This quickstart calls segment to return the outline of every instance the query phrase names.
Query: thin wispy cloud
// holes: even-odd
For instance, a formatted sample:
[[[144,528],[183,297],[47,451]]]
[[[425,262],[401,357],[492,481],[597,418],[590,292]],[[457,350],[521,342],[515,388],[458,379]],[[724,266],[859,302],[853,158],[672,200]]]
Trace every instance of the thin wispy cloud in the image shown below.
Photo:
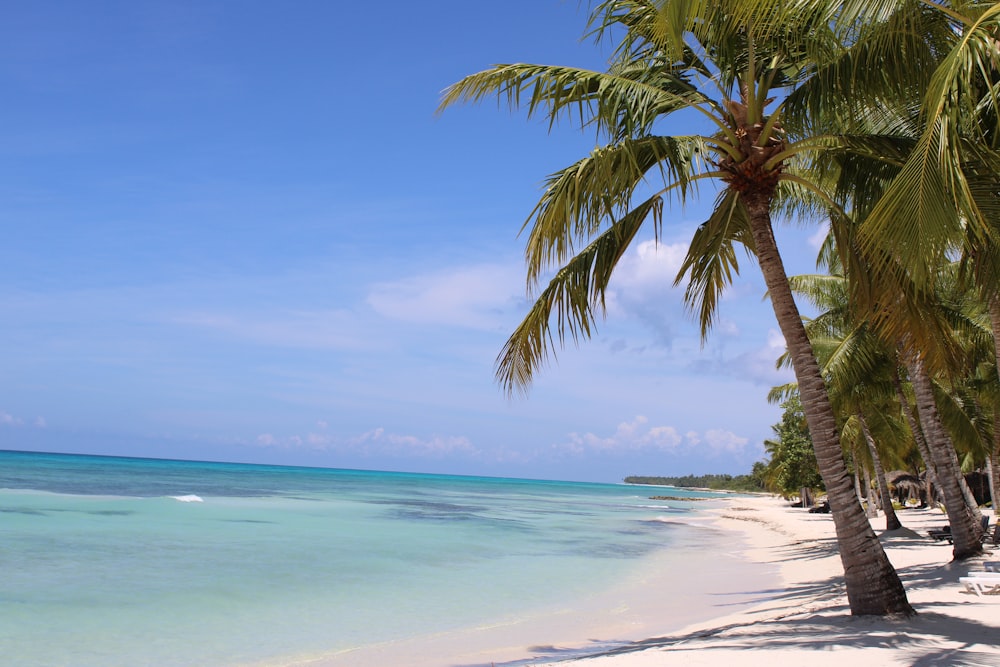
[[[29,420],[18,416],[15,416],[5,411],[0,411],[0,426],[17,427],[25,427],[43,429],[47,427],[47,421],[42,417],[38,417]]]
[[[480,454],[467,437],[451,435],[434,435],[427,437],[389,432],[381,426],[355,436],[341,437],[323,432],[310,432],[303,435],[277,436],[271,433],[262,433],[256,437],[255,444],[262,447],[281,449],[300,449],[347,453],[372,458],[395,456],[409,458],[438,458],[456,456],[471,458]]]
[[[343,309],[313,311],[287,310],[264,311],[247,313],[234,312],[198,311],[170,315],[164,319],[171,324],[185,327],[201,329],[223,337],[244,340],[264,345],[307,349],[350,350],[374,349],[376,344],[372,334],[374,327],[367,326],[354,312]]]
[[[386,13],[384,32],[414,58],[396,86],[371,89],[382,62],[360,61],[337,75],[348,89],[365,89],[371,109],[392,109],[392,120],[342,103],[342,87],[315,84],[367,46],[362,32],[324,41],[311,40],[312,23],[250,5],[241,12],[238,32],[224,12],[117,13],[96,25],[81,4],[63,3],[58,11],[19,2],[7,23],[10,70],[6,145],[22,159],[3,184],[0,215],[15,222],[0,249],[0,345],[12,352],[0,359],[0,431],[6,444],[113,454],[212,457],[230,460],[560,478],[615,480],[647,466],[739,449],[741,437],[769,438],[773,412],[765,397],[770,384],[788,380],[772,366],[781,349],[767,337],[774,323],[757,267],[740,255],[742,274],[722,298],[715,328],[705,346],[674,282],[694,231],[712,209],[711,187],[668,211],[659,246],[647,228],[618,264],[607,294],[607,316],[590,340],[557,349],[558,360],[539,372],[528,400],[509,402],[493,380],[495,357],[529,309],[519,228],[538,201],[544,177],[589,154],[594,135],[512,119],[487,108],[459,107],[438,118],[433,113],[443,86],[496,59],[536,51],[540,42],[509,17],[456,48],[454,22],[436,20],[414,27],[411,12]],[[554,0],[524,5],[545,29],[546,60],[601,68],[604,56],[579,42],[586,18]],[[790,224],[776,229],[790,273],[809,271],[821,233]],[[364,18],[362,5],[316,10],[343,20]],[[705,463],[706,471],[740,472],[734,456]],[[267,42],[282,52],[281,68],[266,51],[244,47]],[[464,21],[490,11],[469,4]],[[177,34],[176,15],[189,27],[198,34]],[[394,151],[372,150],[374,136]]]
[[[571,433],[567,442],[557,446],[559,450],[577,455],[585,455],[593,453],[616,453],[621,454],[644,450],[662,451],[668,453],[688,452],[697,449],[716,455],[727,452],[734,453],[742,452],[748,443],[749,439],[721,429],[710,429],[702,433],[687,431],[682,435],[676,427],[663,425],[657,426],[650,425],[647,417],[638,414],[633,420],[620,423],[613,434],[604,436],[588,432],[583,434]]]
[[[431,274],[419,275],[372,285],[366,302],[378,313],[389,319],[436,326],[451,326],[475,329],[493,329],[511,320],[503,314],[518,302],[517,289],[523,280],[523,270],[516,266],[483,265],[467,267],[457,267]]]

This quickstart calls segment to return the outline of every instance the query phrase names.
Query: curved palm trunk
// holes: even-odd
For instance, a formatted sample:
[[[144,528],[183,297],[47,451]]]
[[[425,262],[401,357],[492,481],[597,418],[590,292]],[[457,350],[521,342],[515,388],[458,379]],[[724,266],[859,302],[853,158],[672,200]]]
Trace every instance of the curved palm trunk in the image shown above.
[[[990,498],[991,506],[996,516],[997,496],[997,490],[1000,486],[997,478],[1000,473],[1000,466],[996,465],[996,448],[986,459],[986,463],[989,482]]]
[[[863,466],[864,478],[864,485],[866,493],[865,498],[865,504],[866,516],[870,519],[877,518],[878,514],[877,505],[871,481],[871,473],[867,466]]]
[[[858,417],[867,444],[871,454],[877,482],[881,499],[881,505],[886,517],[886,531],[898,530],[902,525],[895,512],[885,475],[884,468],[881,463],[875,442],[869,430],[863,415],[859,413]]]
[[[968,508],[973,517],[975,525],[979,526],[983,516],[978,504],[976,497],[964,475],[961,470],[960,464],[958,464],[959,485]]]
[[[980,542],[981,530],[969,506],[959,482],[961,474],[956,451],[948,435],[941,424],[934,399],[931,381],[920,359],[909,359],[908,366],[917,402],[917,407],[929,450],[938,473],[938,483],[944,497],[945,508],[949,519],[953,541],[953,559],[960,560],[984,553]]]
[[[991,505],[995,516],[1000,516],[997,513],[997,509],[1000,499],[997,494],[1000,493],[1000,412],[995,412],[993,422],[993,444],[991,453],[987,458],[987,467],[989,474],[991,501]]]
[[[859,503],[863,503],[864,499],[861,482],[861,469],[856,452],[852,447],[852,453],[851,453],[854,464],[854,472],[853,479],[857,498]]]
[[[991,464],[990,472],[991,490],[991,504],[995,514],[1000,501],[996,494],[1000,492],[1000,413],[994,412],[994,439],[993,450],[989,459]],[[1000,375],[1000,294],[994,292],[988,300],[988,309],[991,325],[991,329],[994,335],[995,359],[997,365],[998,373]]]
[[[936,469],[921,428],[916,418],[910,408],[909,403],[903,390],[901,382],[897,372],[893,379],[902,410],[909,426],[918,450],[925,464],[927,473],[926,478],[926,491],[927,505],[932,508],[937,506],[936,490],[938,486]]]
[[[741,198],[747,210],[759,265],[763,274],[777,320],[791,357],[821,476],[826,486],[837,537],[851,613],[857,615],[914,614],[899,578],[888,559],[854,493],[852,482],[844,461],[834,415],[820,370],[791,291],[783,264],[774,239],[770,214],[770,206],[774,186],[741,192]]]

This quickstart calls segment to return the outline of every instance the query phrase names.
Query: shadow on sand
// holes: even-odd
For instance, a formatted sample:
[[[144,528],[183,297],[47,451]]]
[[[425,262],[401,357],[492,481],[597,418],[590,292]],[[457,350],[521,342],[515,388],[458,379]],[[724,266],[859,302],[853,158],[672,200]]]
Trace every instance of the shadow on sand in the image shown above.
[[[530,648],[532,658],[502,663],[495,663],[495,667],[523,667],[544,662],[556,662],[592,657],[624,655],[653,649],[669,650],[681,657],[685,651],[698,651],[701,656],[716,650],[752,651],[765,647],[769,650],[802,649],[820,652],[840,647],[893,649],[906,652],[914,667],[948,666],[995,667],[1000,663],[1000,636],[993,626],[928,610],[912,618],[851,617],[846,601],[832,602],[844,594],[842,575],[825,580],[788,588],[741,591],[740,595],[751,596],[750,606],[768,602],[767,616],[709,629],[636,641],[593,640],[585,646],[573,648],[538,646]],[[907,590],[930,586],[958,585],[958,579],[966,574],[975,562],[950,562],[897,569]],[[822,559],[836,554],[836,539],[798,542],[778,550],[778,562]],[[928,540],[910,529],[881,534],[882,541],[894,549],[925,548]],[[995,654],[968,650],[975,645],[998,647]],[[933,606],[938,610],[963,603],[939,603]],[[718,642],[700,641],[719,636]],[[821,608],[823,615],[813,613]]]

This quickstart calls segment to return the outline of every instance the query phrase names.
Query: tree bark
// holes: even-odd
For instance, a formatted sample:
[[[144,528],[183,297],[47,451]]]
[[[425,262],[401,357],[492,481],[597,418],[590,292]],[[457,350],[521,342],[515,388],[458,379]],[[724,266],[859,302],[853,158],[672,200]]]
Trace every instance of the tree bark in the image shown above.
[[[976,525],[980,525],[983,516],[978,504],[976,497],[964,475],[959,464],[958,474],[959,476],[959,485],[966,503],[974,519]],[[957,453],[956,455],[956,463],[957,461]]]
[[[996,493],[1000,491],[1000,413],[994,412],[993,451],[990,458],[992,464],[990,477],[991,485],[991,505],[996,515],[999,502]],[[1000,375],[1000,293],[993,292],[988,300],[988,308],[994,340],[995,356],[995,361],[997,365],[998,375]]]
[[[874,491],[871,482],[871,474],[867,466],[863,468],[864,472],[864,484],[866,493],[865,502],[866,516],[870,519],[877,518],[878,514],[877,508],[877,504]]]
[[[857,498],[859,503],[864,503],[864,497],[862,493],[861,476],[861,464],[858,458],[855,447],[852,443],[852,449],[851,454],[854,466],[854,472],[853,479]]]
[[[937,476],[933,460],[921,427],[910,406],[902,386],[903,385],[897,372],[893,379],[902,410],[909,426],[918,450],[925,464],[926,472],[926,480],[925,489],[927,505],[932,508],[938,506],[937,497]]]
[[[986,458],[986,464],[989,484],[991,509],[992,508],[996,514],[996,491],[1000,486],[998,483],[997,476],[1000,471],[995,463],[996,459],[996,449]]]
[[[864,504],[866,499],[864,494],[862,490],[861,474],[861,469],[856,462],[854,477],[855,489],[859,503]]]
[[[920,359],[911,357],[907,363],[916,398],[921,425],[938,474],[938,485],[943,494],[945,507],[949,520],[953,542],[953,560],[963,560],[983,553],[981,541],[981,528],[968,504],[960,484],[961,472],[956,451],[947,433],[941,424],[933,394],[931,381]]]
[[[874,439],[871,434],[863,415],[859,412],[858,416],[867,445],[871,454],[881,501],[881,505],[886,517],[886,531],[898,530],[902,525],[895,512],[885,475]]]
[[[850,609],[853,615],[914,615],[900,580],[885,553],[854,493],[852,482],[844,461],[834,415],[820,370],[791,291],[783,264],[774,239],[769,207],[775,191],[771,186],[741,192],[740,198],[747,210],[757,257],[777,320],[791,357],[820,473],[826,486],[837,537]]]

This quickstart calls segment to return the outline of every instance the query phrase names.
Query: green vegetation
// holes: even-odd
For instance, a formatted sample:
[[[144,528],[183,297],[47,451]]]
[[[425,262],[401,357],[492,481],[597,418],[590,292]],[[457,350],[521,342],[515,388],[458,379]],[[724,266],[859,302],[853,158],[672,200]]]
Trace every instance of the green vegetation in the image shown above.
[[[597,131],[595,150],[549,177],[543,195],[525,223],[527,282],[534,303],[497,358],[496,378],[508,393],[523,391],[560,346],[590,337],[603,314],[615,267],[642,231],[660,240],[669,204],[699,195],[696,185],[711,180],[719,187],[714,209],[693,237],[675,283],[685,285],[685,301],[707,337],[744,251],[761,271],[795,377],[801,408],[793,410],[797,424],[782,422],[769,449],[772,458],[753,472],[779,488],[812,483],[818,470],[830,498],[850,610],[855,615],[909,615],[914,612],[859,502],[860,486],[847,465],[846,446],[856,473],[880,462],[904,459],[894,444],[914,438],[929,476],[936,476],[952,527],[956,560],[982,553],[972,507],[962,497],[961,464],[1000,457],[1000,391],[998,387],[1000,304],[1000,95],[1000,2],[825,0],[599,0],[592,5],[591,35],[610,43],[607,71],[523,63],[502,65],[464,78],[446,90],[442,106],[493,99],[556,125],[562,122]],[[773,218],[824,222],[831,232],[823,251],[840,259],[847,311],[834,328],[804,325],[773,234]],[[935,308],[950,269],[956,288],[980,308],[962,311]],[[676,118],[705,120],[702,134],[662,135],[683,126]]]
[[[781,421],[772,427],[776,439],[764,441],[768,460],[755,462],[751,474],[734,476],[726,474],[688,475],[677,477],[647,476],[630,476],[625,478],[625,483],[658,485],[744,492],[755,492],[768,491],[786,496],[797,495],[804,487],[811,490],[824,489],[801,403],[795,390],[790,390],[788,397],[782,405],[784,411]]]
[[[748,492],[760,492],[765,490],[762,479],[753,474],[749,475],[708,474],[704,475],[688,475],[677,477],[628,476],[623,481],[628,484],[671,486],[682,488],[698,488],[725,491]]]
[[[772,427],[776,439],[765,441],[764,445],[770,459],[764,464],[763,479],[766,488],[773,492],[779,493],[786,497],[799,494],[802,489],[825,489],[818,467],[803,409],[798,394],[794,391],[782,405],[784,411],[780,422]]]

